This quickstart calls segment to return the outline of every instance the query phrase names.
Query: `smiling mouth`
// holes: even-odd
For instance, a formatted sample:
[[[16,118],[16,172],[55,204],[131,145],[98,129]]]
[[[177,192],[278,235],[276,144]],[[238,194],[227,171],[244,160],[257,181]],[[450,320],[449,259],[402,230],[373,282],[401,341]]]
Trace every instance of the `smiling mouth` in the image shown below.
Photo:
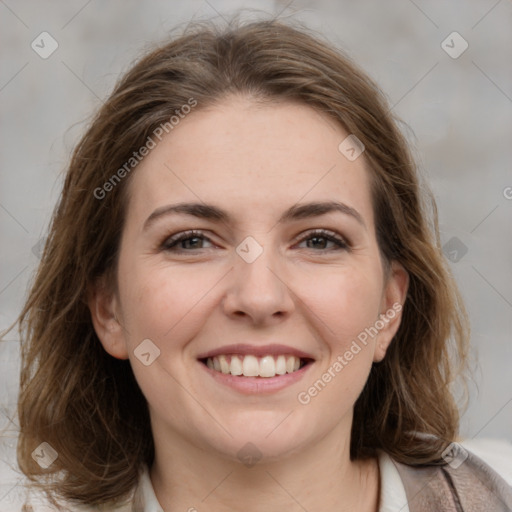
[[[256,377],[269,378],[296,372],[305,366],[312,363],[314,359],[302,358],[292,355],[269,355],[262,357],[257,357],[253,355],[240,355],[232,354],[230,355],[221,355],[200,359],[198,360],[214,371],[235,376],[246,377]]]

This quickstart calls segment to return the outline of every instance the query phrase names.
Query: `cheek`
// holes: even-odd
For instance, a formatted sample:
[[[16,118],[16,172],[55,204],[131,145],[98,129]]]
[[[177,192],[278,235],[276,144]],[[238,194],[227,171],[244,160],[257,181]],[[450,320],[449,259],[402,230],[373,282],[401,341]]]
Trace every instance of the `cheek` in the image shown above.
[[[125,282],[120,289],[127,336],[126,341],[132,351],[145,339],[150,338],[158,347],[163,360],[167,360],[166,366],[172,366],[177,370],[182,362],[188,360],[189,352],[195,348],[193,342],[205,328],[214,310],[219,307],[219,302],[222,292],[223,278],[230,268],[226,267],[219,268],[212,265],[173,265],[165,261],[156,262],[140,261],[135,259],[124,267]]]
[[[373,326],[378,317],[380,302],[380,276],[378,272],[374,273],[366,267],[367,273],[353,268],[333,273],[323,279],[316,279],[314,289],[305,304],[315,313],[315,327],[323,342],[324,355],[319,368],[313,379],[305,384],[298,398],[299,403],[306,405],[311,404],[319,414],[326,414],[334,425],[339,420],[339,416],[352,409],[367,380],[373,361],[375,338],[367,334],[365,330]]]
[[[309,279],[303,283],[301,297],[319,320],[318,325],[321,329],[325,340],[329,340],[329,344],[332,348],[342,349],[361,333],[366,328],[372,325],[378,317],[381,298],[381,281],[382,277],[375,266],[367,265],[358,267],[353,265],[340,269],[331,269],[323,275],[316,275],[314,280]]]
[[[153,265],[129,263],[123,268],[125,280],[120,290],[127,331],[131,342],[136,344],[138,340],[146,338],[157,340],[164,346],[168,347],[169,343],[162,344],[165,340],[176,339],[176,333],[179,329],[180,338],[186,338],[186,330],[191,318],[196,317],[198,312],[201,308],[201,301],[207,290],[215,284],[211,275],[203,279],[190,269],[180,271],[163,267],[162,265]]]

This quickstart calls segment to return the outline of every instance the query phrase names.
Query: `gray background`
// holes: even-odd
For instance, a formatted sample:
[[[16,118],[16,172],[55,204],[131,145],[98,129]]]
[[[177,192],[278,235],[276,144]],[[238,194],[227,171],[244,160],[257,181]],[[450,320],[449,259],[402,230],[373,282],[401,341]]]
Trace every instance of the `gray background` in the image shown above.
[[[451,248],[452,267],[471,316],[473,355],[478,358],[470,405],[462,421],[462,435],[467,438],[512,439],[512,269],[512,239],[511,234],[512,188],[512,5],[509,0],[435,1],[408,0],[320,1],[266,1],[240,2],[236,0],[151,1],[28,1],[0,0],[0,103],[1,107],[0,228],[0,330],[6,328],[17,316],[38,263],[37,244],[44,233],[57,200],[70,151],[84,130],[84,123],[112,89],[116,79],[150,43],[164,39],[176,25],[195,19],[229,16],[234,9],[249,8],[243,18],[262,16],[261,11],[301,20],[344,49],[381,85],[396,113],[408,124],[404,129],[414,148],[420,167],[438,200],[442,242]],[[0,343],[0,428],[5,429],[0,445],[0,510],[16,494],[15,452],[16,421],[8,420],[16,405],[19,364],[17,334],[14,329]],[[31,47],[31,43],[45,30],[59,43],[56,51],[44,60]],[[457,58],[449,57],[440,44],[455,30],[470,46]],[[448,37],[448,42],[456,51],[462,46]]]

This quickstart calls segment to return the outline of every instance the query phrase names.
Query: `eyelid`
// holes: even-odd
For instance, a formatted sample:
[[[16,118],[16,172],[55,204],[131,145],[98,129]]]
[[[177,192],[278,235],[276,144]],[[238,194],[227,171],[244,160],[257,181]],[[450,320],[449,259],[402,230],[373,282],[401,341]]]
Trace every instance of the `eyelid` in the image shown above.
[[[183,240],[189,238],[198,237],[203,238],[213,243],[210,237],[206,236],[204,230],[196,229],[191,229],[189,230],[181,231],[169,236],[166,236],[163,241],[160,245],[161,250],[170,250],[169,243],[178,243]]]
[[[324,228],[312,228],[302,233],[295,238],[294,244],[305,241],[314,236],[322,237],[331,242],[337,245],[337,250],[351,251],[352,246],[351,242],[344,236],[334,231]],[[208,241],[213,244],[212,239],[205,234],[205,230],[197,229],[191,229],[176,233],[172,235],[165,237],[163,241],[160,245],[160,250],[174,252],[193,252],[185,249],[177,250],[172,250],[176,245],[182,241],[193,237],[201,238]],[[313,252],[330,252],[333,250],[327,249],[314,250],[313,248]],[[200,250],[207,250],[205,249],[197,249]]]
[[[328,240],[342,244],[341,248],[345,247],[347,250],[351,248],[352,245],[348,239],[344,236],[334,231],[330,230],[326,228],[312,228],[300,234],[297,240],[300,242],[306,240],[310,237],[317,235],[317,236],[326,238]]]

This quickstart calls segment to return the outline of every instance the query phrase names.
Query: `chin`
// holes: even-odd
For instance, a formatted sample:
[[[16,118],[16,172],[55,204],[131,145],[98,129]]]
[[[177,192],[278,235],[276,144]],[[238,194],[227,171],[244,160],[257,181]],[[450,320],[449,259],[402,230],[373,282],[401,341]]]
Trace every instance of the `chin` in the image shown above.
[[[211,447],[224,458],[247,465],[258,463],[269,463],[279,460],[283,460],[296,453],[303,451],[309,440],[313,442],[313,436],[308,434],[307,426],[296,421],[290,421],[297,412],[283,414],[283,410],[270,414],[266,413],[267,419],[263,422],[261,412],[243,415],[243,421],[223,425],[232,437],[226,434],[220,439],[211,440]]]

